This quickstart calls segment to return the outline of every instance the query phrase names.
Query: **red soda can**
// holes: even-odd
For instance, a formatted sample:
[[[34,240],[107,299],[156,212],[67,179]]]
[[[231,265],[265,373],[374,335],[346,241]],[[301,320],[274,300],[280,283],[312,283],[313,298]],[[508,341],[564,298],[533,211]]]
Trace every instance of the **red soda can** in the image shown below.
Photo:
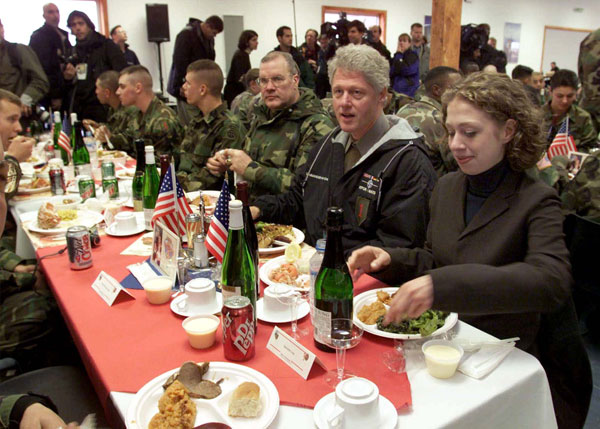
[[[92,250],[89,230],[84,226],[74,226],[67,229],[66,237],[69,259],[72,270],[81,270],[89,268],[93,265],[92,256]]]
[[[64,174],[62,169],[54,167],[50,170],[49,174],[51,185],[51,191],[53,195],[66,195],[66,188],[64,180]]]
[[[249,298],[242,296],[234,296],[225,300],[222,310],[222,321],[223,339],[224,355],[226,359],[236,361],[243,361],[251,359],[255,353],[255,337],[253,308]]]

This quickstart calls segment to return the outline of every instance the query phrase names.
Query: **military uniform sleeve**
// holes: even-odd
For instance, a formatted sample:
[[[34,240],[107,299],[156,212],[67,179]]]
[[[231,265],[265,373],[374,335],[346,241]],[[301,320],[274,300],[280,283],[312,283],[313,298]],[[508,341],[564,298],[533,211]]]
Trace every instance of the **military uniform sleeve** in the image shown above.
[[[306,163],[311,148],[335,127],[328,117],[322,114],[316,114],[304,120],[301,129],[301,139],[296,152],[296,156],[293,158],[289,168],[284,168],[268,167],[255,161],[250,162],[242,176],[247,180],[254,183],[258,183],[272,194],[278,194],[286,191],[290,186],[294,178],[296,170]]]
[[[7,429],[18,428],[25,411],[29,406],[35,403],[39,403],[57,413],[57,408],[48,397],[32,394],[14,394],[16,395],[0,396],[0,429]]]
[[[308,62],[304,61],[299,65],[302,80],[303,86],[315,90],[315,85],[314,74]]]
[[[155,153],[157,156],[166,153],[171,155],[179,145],[182,139],[183,133],[183,128],[176,116],[173,114],[168,117],[163,116],[152,119],[151,122],[150,127],[146,129],[144,137],[152,140],[155,149]]]
[[[34,51],[30,47],[19,44],[17,45],[22,61],[23,72],[29,76],[28,86],[24,89],[24,95],[30,96],[32,104],[35,104],[46,95],[50,88],[48,79]]]
[[[586,158],[580,170],[572,180],[567,182],[561,195],[563,210],[567,212],[573,212],[600,223],[600,152],[596,152]]]
[[[586,113],[583,117],[581,121],[582,121],[577,137],[576,145],[579,151],[589,153],[591,150],[598,149],[598,133],[595,128],[590,115]]]

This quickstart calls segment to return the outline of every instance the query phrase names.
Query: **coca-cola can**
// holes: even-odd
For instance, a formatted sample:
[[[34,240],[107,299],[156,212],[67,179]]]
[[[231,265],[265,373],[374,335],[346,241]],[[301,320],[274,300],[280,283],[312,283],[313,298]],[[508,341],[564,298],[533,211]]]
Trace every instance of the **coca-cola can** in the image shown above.
[[[222,310],[222,321],[223,339],[224,355],[226,359],[236,361],[243,361],[251,359],[255,353],[255,337],[253,308],[248,297],[241,296],[234,296],[225,300]]]
[[[92,249],[89,230],[84,226],[74,226],[67,229],[66,236],[67,246],[71,270],[81,270],[89,268],[93,265],[92,256]]]
[[[49,171],[49,176],[51,184],[51,191],[53,195],[66,195],[66,187],[64,179],[64,173],[61,167],[54,167]]]

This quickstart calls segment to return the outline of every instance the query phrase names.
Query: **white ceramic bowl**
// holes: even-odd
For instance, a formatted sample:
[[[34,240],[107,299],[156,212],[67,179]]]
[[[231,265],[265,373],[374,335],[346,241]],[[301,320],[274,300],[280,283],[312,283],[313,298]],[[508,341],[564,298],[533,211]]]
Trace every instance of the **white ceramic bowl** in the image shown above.
[[[77,209],[80,204],[82,200],[80,196],[75,194],[67,194],[65,195],[57,195],[50,198],[50,201],[57,210],[70,209]]]

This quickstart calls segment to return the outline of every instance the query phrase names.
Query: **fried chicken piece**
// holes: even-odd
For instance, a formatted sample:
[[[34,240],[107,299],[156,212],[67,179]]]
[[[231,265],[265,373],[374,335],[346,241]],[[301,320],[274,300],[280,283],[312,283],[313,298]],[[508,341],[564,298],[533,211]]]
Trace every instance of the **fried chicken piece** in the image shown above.
[[[364,305],[359,311],[357,315],[359,320],[366,324],[375,324],[378,318],[386,314],[387,310],[381,301],[376,301],[373,303],[368,305]]]
[[[392,298],[387,292],[380,290],[378,292],[377,290],[377,295],[378,301],[382,302],[383,304],[390,305],[391,303]]]
[[[186,389],[183,384],[176,380],[170,385],[161,397],[159,401],[158,406],[160,412],[152,417],[148,429],[193,429],[196,416],[196,405],[190,398]]]

